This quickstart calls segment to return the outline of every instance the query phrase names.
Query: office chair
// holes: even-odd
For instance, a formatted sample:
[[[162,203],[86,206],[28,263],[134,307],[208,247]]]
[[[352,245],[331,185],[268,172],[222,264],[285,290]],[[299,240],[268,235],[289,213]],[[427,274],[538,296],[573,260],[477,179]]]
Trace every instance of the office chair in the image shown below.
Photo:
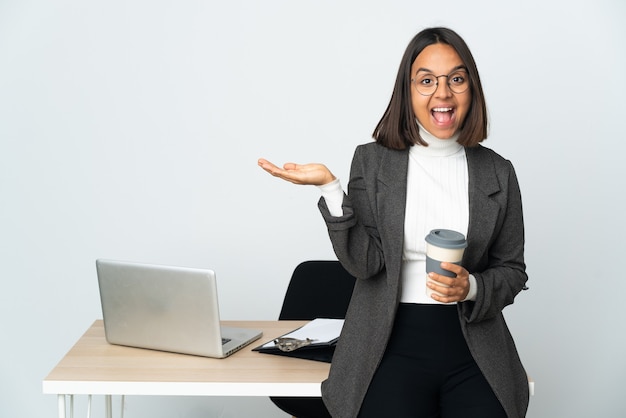
[[[311,320],[317,318],[329,318],[344,319],[351,297],[355,280],[341,265],[338,261],[305,261],[298,265],[295,269],[290,280],[279,316],[279,320]],[[321,398],[301,397],[270,397],[273,403],[286,413],[290,414],[295,418],[331,418]]]

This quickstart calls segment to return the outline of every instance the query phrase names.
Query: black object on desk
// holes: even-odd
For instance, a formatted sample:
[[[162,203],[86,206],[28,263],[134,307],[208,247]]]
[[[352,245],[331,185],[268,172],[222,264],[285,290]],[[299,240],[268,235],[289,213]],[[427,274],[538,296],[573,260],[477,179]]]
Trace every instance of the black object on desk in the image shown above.
[[[292,275],[283,303],[279,318],[281,320],[312,320],[316,318],[345,318],[356,279],[346,271],[338,261],[305,261],[297,266]],[[331,417],[320,398],[288,397],[270,397],[273,403],[285,412],[299,418],[327,418]],[[327,348],[326,353],[315,353],[321,361],[331,361],[335,346]],[[304,350],[300,354],[310,356]]]
[[[263,353],[293,357],[330,363],[343,325],[343,319],[316,318],[304,326],[253,349],[253,351],[257,351]]]

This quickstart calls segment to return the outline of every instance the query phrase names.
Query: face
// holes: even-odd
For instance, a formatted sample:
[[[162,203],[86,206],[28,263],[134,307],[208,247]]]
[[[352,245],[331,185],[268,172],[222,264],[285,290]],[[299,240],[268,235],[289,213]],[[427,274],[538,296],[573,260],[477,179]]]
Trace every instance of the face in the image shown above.
[[[453,136],[460,128],[469,110],[471,101],[471,93],[469,88],[461,93],[454,93],[448,84],[454,82],[452,74],[449,79],[445,76],[465,67],[457,52],[448,44],[432,44],[423,49],[412,64],[411,73],[412,79],[419,80],[430,74],[428,78],[432,83],[436,80],[438,84],[432,95],[426,96],[417,91],[416,82],[411,82],[411,97],[413,112],[420,123],[428,132],[441,139],[447,139]]]

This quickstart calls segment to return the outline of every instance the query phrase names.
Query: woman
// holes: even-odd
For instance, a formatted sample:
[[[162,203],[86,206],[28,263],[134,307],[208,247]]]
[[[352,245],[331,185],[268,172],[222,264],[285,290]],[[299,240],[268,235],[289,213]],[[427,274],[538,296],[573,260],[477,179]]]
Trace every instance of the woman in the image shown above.
[[[318,205],[325,220],[336,255],[346,269],[358,279],[328,379],[322,384],[323,401],[334,418],[372,417],[517,418],[525,416],[528,404],[528,380],[501,312],[525,286],[524,239],[521,198],[514,170],[511,163],[478,143],[486,139],[487,121],[486,108],[479,76],[472,54],[460,36],[447,28],[429,28],[418,33],[409,44],[403,56],[390,104],[374,132],[375,142],[356,147],[346,195],[335,177],[323,164],[285,164],[282,169],[262,158],[258,164],[272,175],[294,183],[320,186],[323,195]],[[436,227],[464,232],[468,243],[461,265],[442,263],[441,267],[454,273],[454,278],[425,272],[425,236]]]

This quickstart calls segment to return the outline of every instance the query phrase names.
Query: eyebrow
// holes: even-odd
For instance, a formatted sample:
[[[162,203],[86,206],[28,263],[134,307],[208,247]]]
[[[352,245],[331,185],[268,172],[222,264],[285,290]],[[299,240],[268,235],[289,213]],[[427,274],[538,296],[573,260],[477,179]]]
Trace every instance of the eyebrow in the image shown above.
[[[462,64],[455,67],[450,71],[446,74],[449,74],[457,70],[463,69],[462,70],[468,71],[466,66]],[[435,73],[431,70],[427,68],[422,67],[418,69],[415,74],[417,74],[421,72],[425,72],[433,74]]]

